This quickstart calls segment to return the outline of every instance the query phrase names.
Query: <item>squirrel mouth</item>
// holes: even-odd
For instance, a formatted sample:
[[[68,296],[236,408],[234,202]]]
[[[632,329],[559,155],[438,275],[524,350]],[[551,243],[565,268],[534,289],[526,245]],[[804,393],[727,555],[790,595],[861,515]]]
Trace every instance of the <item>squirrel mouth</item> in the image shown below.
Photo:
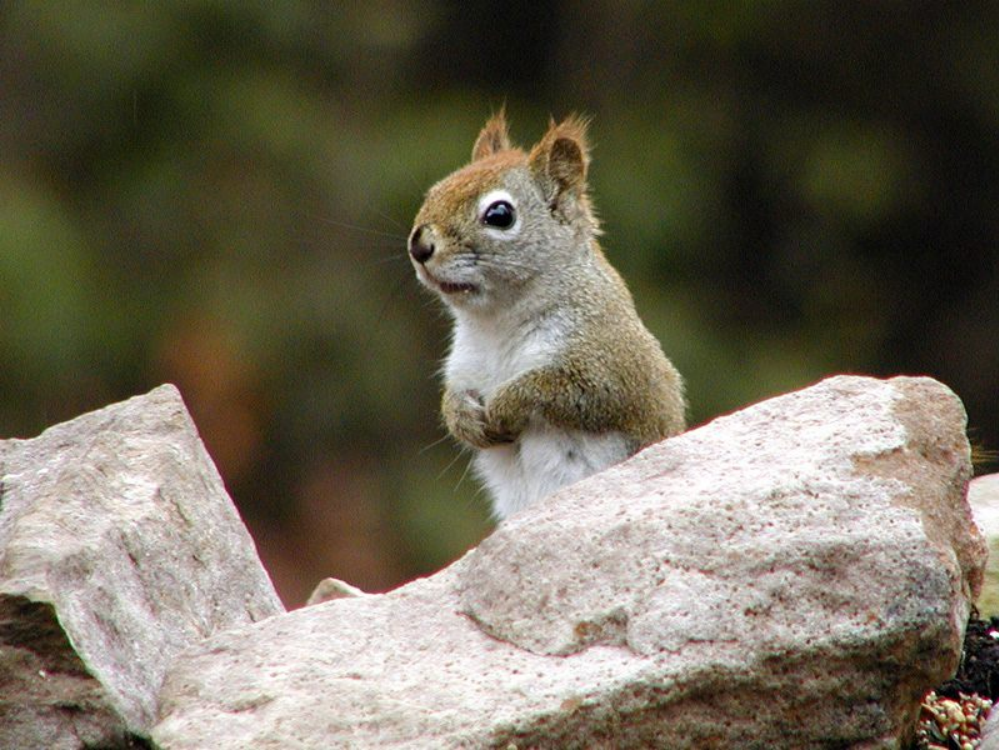
[[[465,294],[477,291],[477,286],[470,283],[461,283],[437,281],[437,285],[441,292],[448,295],[457,294]]]
[[[467,282],[454,282],[442,280],[437,278],[424,268],[422,268],[424,279],[430,285],[444,295],[470,294],[478,291],[479,287],[475,284]]]

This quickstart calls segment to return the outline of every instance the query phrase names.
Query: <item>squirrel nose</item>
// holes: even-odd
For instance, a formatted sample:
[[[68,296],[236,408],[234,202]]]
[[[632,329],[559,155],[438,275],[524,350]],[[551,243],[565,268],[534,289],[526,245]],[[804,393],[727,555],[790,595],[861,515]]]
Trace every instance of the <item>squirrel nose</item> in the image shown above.
[[[427,224],[417,226],[410,237],[409,246],[409,252],[412,258],[417,262],[421,264],[425,263],[434,254],[435,247]]]

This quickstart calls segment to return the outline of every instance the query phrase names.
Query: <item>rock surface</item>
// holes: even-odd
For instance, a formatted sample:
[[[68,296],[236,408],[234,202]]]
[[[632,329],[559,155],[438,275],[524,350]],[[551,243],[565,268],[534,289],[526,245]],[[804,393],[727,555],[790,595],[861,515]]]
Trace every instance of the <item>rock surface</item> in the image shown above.
[[[985,573],[985,581],[982,593],[977,603],[978,608],[983,617],[999,614],[999,474],[991,474],[974,478],[969,485],[968,498],[976,523],[983,534],[989,547],[989,560]],[[999,733],[995,734],[999,743]]]
[[[306,605],[309,606],[345,597],[364,596],[365,592],[343,581],[333,578],[328,577],[320,581],[307,599]]]
[[[158,694],[168,663],[182,649],[225,628],[251,623],[284,611],[175,387],[165,385],[147,394],[51,428],[35,439],[0,441],[0,748],[129,747],[131,736],[147,734],[157,711]]]
[[[954,673],[972,596],[981,584],[985,548],[963,496],[970,471],[963,407],[948,389],[929,379],[836,377],[806,390],[771,400],[668,440],[509,519],[493,536],[448,569],[387,594],[341,598],[220,634],[182,654],[168,674],[153,739],[162,749],[215,748],[434,747],[626,747],[711,748],[899,747],[912,731],[922,695]]]

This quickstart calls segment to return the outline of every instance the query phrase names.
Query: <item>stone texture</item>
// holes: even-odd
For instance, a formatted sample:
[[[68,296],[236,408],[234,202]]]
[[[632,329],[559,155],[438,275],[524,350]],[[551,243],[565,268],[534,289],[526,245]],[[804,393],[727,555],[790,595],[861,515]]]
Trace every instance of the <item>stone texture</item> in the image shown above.
[[[977,477],[970,481],[968,488],[968,500],[976,522],[986,539],[999,538],[999,473],[995,473]]]
[[[985,580],[982,592],[977,604],[982,617],[987,618],[993,615],[999,615],[999,474],[991,474],[972,479],[968,489],[968,501],[973,513],[975,521],[985,538],[989,549],[989,559],[985,574]],[[996,742],[999,743],[999,732],[996,732]]]
[[[35,439],[0,441],[0,748],[122,747],[148,731],[157,710],[157,696],[169,661],[182,649],[225,628],[253,622],[284,611],[175,387],[163,386],[147,394],[51,428]]]
[[[324,602],[346,597],[363,596],[365,592],[345,582],[335,578],[328,577],[320,581],[307,599],[306,605],[309,606]]]
[[[981,741],[978,750],[999,750],[999,713],[991,712],[982,731]]]
[[[993,709],[990,713],[982,729],[981,736],[981,741],[978,750],[999,750],[999,710]]]
[[[164,750],[200,748],[209,736],[215,748],[434,747],[772,748],[900,747],[913,728],[921,696],[954,672],[973,592],[980,583],[985,548],[963,496],[970,469],[963,408],[953,393],[932,380],[837,377],[809,389],[754,406],[656,446],[509,519],[482,545],[439,574],[386,594],[340,598],[216,636],[182,654],[168,675],[153,739]]]

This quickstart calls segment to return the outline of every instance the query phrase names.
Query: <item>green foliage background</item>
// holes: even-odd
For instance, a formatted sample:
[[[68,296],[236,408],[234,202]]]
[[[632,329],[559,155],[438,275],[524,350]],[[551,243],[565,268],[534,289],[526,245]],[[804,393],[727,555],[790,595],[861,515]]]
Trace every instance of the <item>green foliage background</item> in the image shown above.
[[[504,102],[522,143],[540,136],[548,117],[579,111],[594,116],[592,189],[607,232],[605,249],[632,286],[641,313],[688,381],[693,423],[839,372],[931,374],[952,386],[967,403],[973,434],[988,446],[999,447],[999,273],[999,10],[994,3],[796,2],[368,2],[179,0],[161,3],[9,2],[0,12],[0,436],[31,436],[56,422],[172,380],[180,387],[287,603],[300,604],[318,578],[330,574],[369,589],[385,589],[449,562],[490,530],[484,501],[437,422],[436,370],[447,345],[447,322],[437,303],[418,289],[403,252],[410,221],[427,186],[465,162],[478,128]]]

